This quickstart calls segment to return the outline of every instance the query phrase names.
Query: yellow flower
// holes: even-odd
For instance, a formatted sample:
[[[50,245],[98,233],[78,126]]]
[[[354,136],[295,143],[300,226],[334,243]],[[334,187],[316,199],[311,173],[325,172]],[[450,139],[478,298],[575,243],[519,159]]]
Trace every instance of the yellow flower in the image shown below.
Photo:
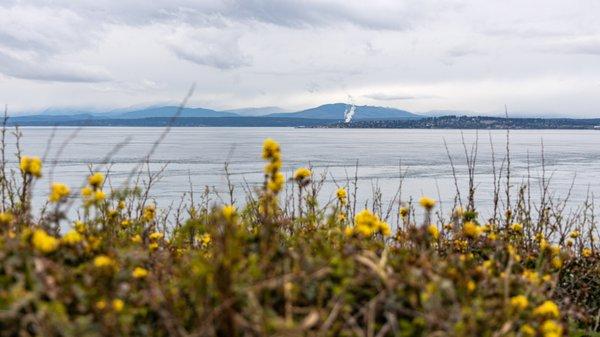
[[[523,271],[522,276],[530,283],[534,285],[536,285],[540,283],[540,275],[535,271],[526,269],[526,270]]]
[[[81,189],[81,192],[80,192],[83,197],[87,197],[91,196],[92,192],[91,188],[87,187],[85,187]]]
[[[277,160],[275,161],[273,161],[266,164],[264,170],[265,174],[271,175],[277,172],[281,169],[282,164],[281,161]]]
[[[11,213],[7,212],[0,212],[0,225],[6,226],[12,222],[14,217]]]
[[[579,237],[581,234],[582,233],[578,230],[574,230],[574,231],[570,233],[570,237],[574,239]]]
[[[511,228],[511,230],[517,233],[521,233],[523,230],[523,225],[520,223],[513,223],[510,228]]]
[[[102,190],[96,190],[94,194],[94,200],[98,202],[100,202],[104,200],[106,195],[105,194]]]
[[[464,222],[462,231],[465,236],[471,238],[477,238],[482,232],[482,231],[481,227],[476,224],[476,223],[472,221],[469,221],[465,223]]]
[[[521,256],[518,253],[517,249],[512,244],[508,244],[507,247],[506,247],[509,254],[517,262],[521,260]]]
[[[473,280],[469,280],[467,283],[467,291],[470,293],[476,290],[476,284]]]
[[[149,271],[141,267],[136,267],[132,272],[132,276],[135,278],[144,278],[148,275]]]
[[[554,245],[550,245],[549,249],[551,254],[554,256],[559,254],[561,249],[560,250],[560,246],[556,244],[552,244]]]
[[[200,234],[199,240],[202,245],[205,246],[209,245],[212,239],[209,233],[205,233],[201,235]]]
[[[592,250],[588,248],[584,248],[582,251],[582,256],[586,258],[591,257],[592,255]]]
[[[378,224],[378,229],[380,233],[384,236],[389,236],[391,233],[391,229],[388,223],[384,222],[385,221],[380,221]]]
[[[352,236],[354,233],[354,231],[352,227],[348,226],[344,228],[344,234],[347,236]]]
[[[546,239],[542,237],[539,244],[540,246],[540,250],[542,251],[546,251],[550,249],[550,245]]]
[[[528,306],[529,302],[527,297],[523,295],[519,295],[512,297],[510,301],[510,304],[512,308],[518,311],[522,311],[526,309]]]
[[[56,203],[63,200],[69,196],[70,192],[70,188],[65,184],[61,183],[56,183],[56,182],[51,185],[51,191],[49,197],[49,201]]]
[[[78,220],[74,222],[74,227],[77,232],[81,234],[85,233],[86,231],[86,224],[81,221]]]
[[[162,239],[164,236],[165,235],[161,232],[157,232],[159,231],[155,232],[154,232],[149,235],[150,240],[152,240],[154,241]]]
[[[278,143],[274,140],[270,138],[268,138],[264,140],[263,145],[263,151],[262,155],[263,159],[268,160],[273,160],[271,159],[279,160],[280,158],[280,147]]]
[[[96,302],[95,307],[99,310],[103,310],[105,309],[107,304],[106,305],[106,301],[102,300],[100,300]]]
[[[547,320],[542,323],[540,329],[544,337],[558,337],[562,336],[563,332],[563,328],[560,324],[553,320]]]
[[[159,248],[159,244],[155,242],[151,243],[148,246],[150,250],[151,251],[155,251]]]
[[[121,225],[124,229],[125,228],[130,226],[132,222],[128,219],[125,219],[121,221]]]
[[[521,326],[520,330],[521,334],[525,337],[535,337],[536,333],[535,329],[530,325],[529,324],[525,324]]]
[[[373,233],[374,232],[372,228],[365,226],[355,226],[354,228],[354,232],[366,237],[371,236]]]
[[[20,169],[22,173],[30,175],[38,178],[41,177],[42,169],[42,162],[40,158],[36,156],[22,156],[20,162]]]
[[[366,209],[364,209],[355,216],[355,230],[364,236],[369,236],[378,228],[379,218],[370,211]]]
[[[551,260],[551,264],[555,269],[559,269],[561,268],[563,264],[562,259],[558,256],[554,256]]]
[[[424,196],[419,199],[419,204],[424,208],[428,210],[432,209],[435,206],[436,202],[434,199]]]
[[[437,240],[439,237],[439,230],[435,224],[431,224],[427,227],[427,231],[430,236],[435,240]]]
[[[126,202],[124,200],[120,200],[118,203],[117,208],[121,210],[125,209],[126,207]]]
[[[402,218],[405,218],[409,213],[409,209],[406,207],[402,207],[399,209],[399,213]]]
[[[75,245],[80,242],[81,242],[83,238],[82,237],[79,232],[74,229],[70,229],[62,238],[62,242],[67,245]]]
[[[221,212],[225,220],[231,222],[234,218],[236,213],[236,209],[235,206],[231,205],[226,205],[225,207],[224,205],[221,211]]]
[[[142,242],[142,237],[138,234],[134,234],[136,235],[132,236],[131,241],[134,243],[138,244]]]
[[[337,198],[339,201],[341,205],[345,205],[347,201],[347,192],[345,188],[341,187],[337,189],[336,194]]]
[[[277,172],[273,177],[267,184],[267,188],[271,191],[275,193],[279,192],[283,187],[285,183],[285,179],[284,175],[280,172]]]
[[[535,240],[539,242],[542,242],[540,241],[545,240],[544,234],[540,232],[537,232],[535,235]]]
[[[549,300],[547,300],[540,305],[534,309],[533,313],[535,316],[546,317],[550,317],[557,318],[560,316],[560,312],[558,306],[553,302]]]
[[[119,299],[114,299],[112,302],[112,306],[113,310],[117,312],[121,312],[122,311],[124,307],[124,303],[123,300]]]
[[[455,240],[454,239],[453,244],[456,250],[463,251],[468,247],[468,241],[466,240]]]
[[[494,264],[494,260],[492,259],[488,260],[486,260],[482,262],[482,265],[484,268],[489,270],[493,268]]]
[[[100,255],[96,257],[95,257],[93,261],[94,266],[101,269],[107,268],[111,268],[115,267],[116,264],[114,260],[109,257],[105,255]]]
[[[153,221],[156,216],[156,205],[154,204],[150,204],[144,208],[143,213],[143,220],[147,221],[148,222]]]
[[[99,172],[96,172],[94,173],[88,177],[88,181],[89,185],[96,189],[100,187],[103,183],[105,178],[103,174]]]
[[[33,234],[32,239],[32,243],[35,249],[45,254],[50,253],[54,251],[58,248],[59,244],[59,240],[54,237],[47,234],[44,230],[40,229],[36,229]]]
[[[97,236],[89,236],[87,239],[87,240],[89,244],[89,249],[93,251],[98,250],[102,244],[102,238]]]
[[[308,168],[302,167],[296,170],[293,175],[293,179],[298,182],[302,182],[310,178],[311,174],[312,174],[310,170]]]

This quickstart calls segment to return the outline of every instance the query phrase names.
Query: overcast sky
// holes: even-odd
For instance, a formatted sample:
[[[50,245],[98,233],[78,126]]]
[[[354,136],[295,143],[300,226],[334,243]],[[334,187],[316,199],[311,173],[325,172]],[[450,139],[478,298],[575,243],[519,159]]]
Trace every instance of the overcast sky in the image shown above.
[[[179,101],[194,81],[198,87],[191,101],[192,105],[219,109],[255,106],[278,106],[292,110],[330,102],[346,102],[351,99],[357,104],[391,106],[418,112],[439,109],[465,110],[485,113],[501,111],[506,103],[511,111],[535,114],[582,116],[600,116],[600,0],[504,0],[500,1],[422,0],[150,0],[20,0],[1,0],[0,5],[0,101],[14,111],[59,106],[77,106],[111,108]]]

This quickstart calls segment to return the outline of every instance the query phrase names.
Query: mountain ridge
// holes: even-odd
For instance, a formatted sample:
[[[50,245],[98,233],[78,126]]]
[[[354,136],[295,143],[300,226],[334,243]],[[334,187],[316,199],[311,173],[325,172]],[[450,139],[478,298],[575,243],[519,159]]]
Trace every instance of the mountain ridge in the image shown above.
[[[293,112],[288,112],[278,107],[255,107],[224,110],[218,110],[199,107],[186,107],[181,110],[178,117],[250,117],[273,118],[292,118],[344,120],[344,113],[351,105],[344,103],[331,103]],[[163,106],[151,106],[143,108],[123,109],[115,109],[102,112],[92,109],[87,110],[82,108],[47,108],[36,113],[30,112],[10,117],[19,120],[42,120],[55,119],[60,120],[81,118],[82,119],[133,119],[163,117],[172,117],[176,115],[179,107],[174,105],[167,105]],[[356,112],[354,116],[355,120],[370,119],[422,118],[423,116],[396,108],[362,105],[364,106],[356,106]]]

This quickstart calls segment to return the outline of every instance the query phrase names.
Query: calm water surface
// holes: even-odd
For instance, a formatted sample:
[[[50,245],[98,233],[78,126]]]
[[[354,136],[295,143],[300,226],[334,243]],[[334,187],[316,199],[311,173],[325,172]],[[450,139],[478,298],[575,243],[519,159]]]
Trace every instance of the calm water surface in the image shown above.
[[[161,206],[178,201],[182,194],[190,190],[190,184],[196,192],[209,185],[219,191],[225,192],[224,162],[229,162],[232,181],[239,186],[245,181],[252,185],[262,182],[261,142],[269,136],[281,142],[284,159],[284,170],[288,176],[298,166],[312,165],[319,172],[327,172],[328,183],[324,189],[324,199],[330,198],[335,186],[334,180],[340,182],[353,175],[357,162],[360,189],[366,200],[371,197],[374,186],[380,186],[385,200],[391,199],[398,186],[399,164],[407,171],[402,194],[404,199],[423,195],[440,196],[447,208],[454,198],[454,182],[444,141],[453,157],[460,184],[464,186],[467,172],[462,137],[470,148],[478,138],[478,149],[476,173],[477,199],[482,210],[490,206],[492,197],[492,146],[499,166],[505,154],[506,131],[414,130],[254,128],[174,128],[156,149],[150,160],[150,168],[154,171],[166,165],[162,179],[155,185],[152,195]],[[132,168],[144,159],[162,132],[163,128],[126,128],[92,127],[80,129],[65,127],[59,128],[23,127],[23,153],[42,156],[48,147],[44,179],[38,184],[38,190],[45,190],[50,178],[48,169],[53,161],[57,165],[52,179],[79,187],[89,169],[89,164],[96,168],[121,143],[129,141],[110,157],[110,168],[114,186],[119,186],[129,174]],[[581,203],[589,192],[600,191],[600,131],[576,130],[513,130],[510,134],[511,162],[515,186],[527,179],[528,173],[537,193],[542,166],[542,143],[547,176],[551,178],[551,187],[556,194],[566,193],[574,180],[572,203]],[[10,140],[9,152],[14,153],[14,140]],[[44,193],[39,192],[36,198],[43,201]]]

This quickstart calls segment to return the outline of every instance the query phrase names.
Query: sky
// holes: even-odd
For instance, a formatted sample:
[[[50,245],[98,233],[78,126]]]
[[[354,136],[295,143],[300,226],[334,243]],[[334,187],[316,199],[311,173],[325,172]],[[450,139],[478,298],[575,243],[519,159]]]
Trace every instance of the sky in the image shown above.
[[[197,85],[189,105],[218,109],[273,106],[296,110],[331,102],[352,102],[359,105],[389,106],[416,112],[435,110],[453,110],[492,113],[503,111],[506,104],[513,113],[551,116],[600,117],[600,3],[596,0],[479,0],[204,0],[1,0],[0,8],[0,103],[17,112],[52,107],[84,107],[92,109],[108,109],[180,102],[193,82]]]

